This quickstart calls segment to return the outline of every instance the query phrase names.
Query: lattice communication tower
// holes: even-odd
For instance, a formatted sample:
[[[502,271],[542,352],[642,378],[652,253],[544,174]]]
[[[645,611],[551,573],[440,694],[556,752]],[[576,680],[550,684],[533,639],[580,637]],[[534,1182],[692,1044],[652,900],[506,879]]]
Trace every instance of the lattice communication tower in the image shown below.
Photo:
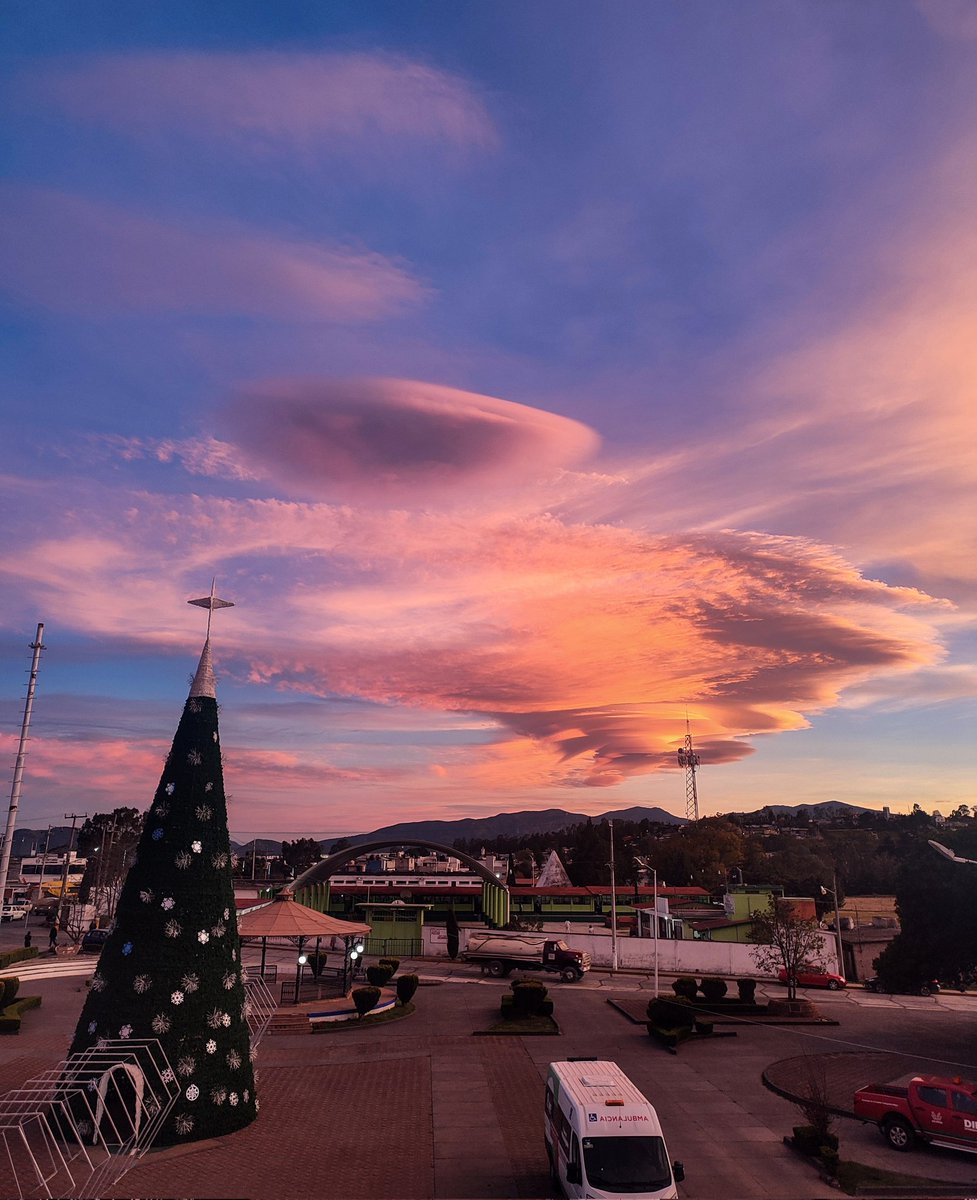
[[[686,793],[686,818],[690,821],[697,821],[699,817],[696,772],[700,764],[700,756],[694,750],[690,724],[687,719],[687,729],[683,746],[677,751],[678,763],[685,771]]]

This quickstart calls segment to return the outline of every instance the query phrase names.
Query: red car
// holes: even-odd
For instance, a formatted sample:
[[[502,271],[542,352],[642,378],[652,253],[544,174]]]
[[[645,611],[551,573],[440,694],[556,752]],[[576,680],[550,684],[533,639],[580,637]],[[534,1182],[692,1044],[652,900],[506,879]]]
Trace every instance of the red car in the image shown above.
[[[805,965],[800,967],[796,974],[796,985],[800,987],[821,987],[831,990],[838,990],[846,987],[846,980],[840,975],[828,972],[819,967],[810,965]],[[778,980],[785,985],[788,981],[788,976],[785,968],[781,968],[778,974]]]

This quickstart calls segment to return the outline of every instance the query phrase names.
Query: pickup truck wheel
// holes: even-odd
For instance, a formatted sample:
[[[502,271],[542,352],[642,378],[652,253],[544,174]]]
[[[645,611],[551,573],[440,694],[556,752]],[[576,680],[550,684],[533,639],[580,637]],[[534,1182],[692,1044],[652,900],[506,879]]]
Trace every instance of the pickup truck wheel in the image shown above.
[[[576,968],[569,967],[563,969],[560,974],[562,981],[570,983],[578,981],[577,980],[582,977]]]
[[[487,965],[487,973],[494,978],[501,978],[505,976],[507,972],[505,963],[499,960],[492,960]]]
[[[913,1148],[915,1138],[914,1131],[906,1121],[899,1117],[890,1117],[883,1124],[883,1133],[891,1148],[900,1151],[907,1151]]]

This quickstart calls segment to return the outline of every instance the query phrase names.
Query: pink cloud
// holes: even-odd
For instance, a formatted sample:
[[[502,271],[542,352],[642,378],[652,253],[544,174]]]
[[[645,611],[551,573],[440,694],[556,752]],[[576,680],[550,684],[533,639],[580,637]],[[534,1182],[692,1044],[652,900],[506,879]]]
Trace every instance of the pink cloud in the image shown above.
[[[320,380],[271,382],[250,388],[226,408],[222,423],[254,469],[276,479],[282,489],[320,497],[352,497],[373,502],[423,502],[429,495],[499,485],[510,487],[537,478],[588,456],[598,447],[597,435],[573,420],[507,401],[424,382],[395,379],[365,379],[344,381]]]
[[[485,105],[465,78],[397,56],[376,54],[188,53],[174,54],[133,54],[84,60],[29,79],[23,84],[36,103],[53,103],[77,117],[144,135],[153,130],[177,130],[183,137],[213,140],[253,153],[278,147],[291,151],[342,147],[359,155],[373,143],[390,147],[409,139],[455,147],[493,148],[498,138]]]
[[[0,286],[19,301],[58,310],[106,315],[120,312],[234,314],[282,320],[352,322],[376,320],[422,301],[424,290],[399,264],[368,251],[276,238],[228,221],[214,228],[194,230],[74,196],[46,190],[9,187],[0,189],[0,202],[6,214],[6,234],[0,234]]]

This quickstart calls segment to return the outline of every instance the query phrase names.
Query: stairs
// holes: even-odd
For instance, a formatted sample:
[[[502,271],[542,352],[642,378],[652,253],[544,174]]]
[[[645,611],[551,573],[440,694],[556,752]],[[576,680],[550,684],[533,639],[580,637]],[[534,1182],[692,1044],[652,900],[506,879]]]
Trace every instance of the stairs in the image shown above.
[[[307,1014],[301,1011],[287,1010],[278,1008],[272,1016],[267,1031],[268,1035],[298,1034],[311,1033],[311,1026]]]

